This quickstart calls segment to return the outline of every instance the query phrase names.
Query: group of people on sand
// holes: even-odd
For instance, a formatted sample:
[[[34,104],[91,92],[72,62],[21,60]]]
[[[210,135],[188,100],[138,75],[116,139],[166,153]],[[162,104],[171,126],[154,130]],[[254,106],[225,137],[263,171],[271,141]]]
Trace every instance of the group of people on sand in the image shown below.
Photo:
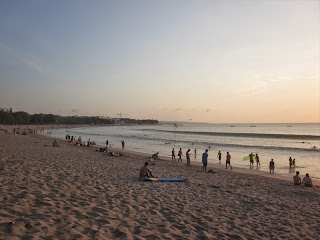
[[[307,187],[314,187],[313,182],[312,184],[312,179],[310,177],[308,173],[306,173],[306,175],[301,182],[301,177],[298,175],[300,174],[299,171],[297,171],[295,176],[293,176],[293,181],[294,185],[303,185]]]
[[[257,152],[255,155],[251,152],[249,155],[250,163],[250,168],[254,166],[254,159],[255,157],[257,167],[260,166],[260,158]]]

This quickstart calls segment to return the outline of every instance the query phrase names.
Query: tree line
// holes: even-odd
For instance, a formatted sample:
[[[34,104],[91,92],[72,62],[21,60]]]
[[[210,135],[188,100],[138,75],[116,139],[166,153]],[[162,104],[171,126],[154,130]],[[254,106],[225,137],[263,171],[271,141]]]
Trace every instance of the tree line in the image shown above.
[[[62,116],[51,114],[42,114],[44,113],[36,114],[30,114],[24,111],[12,112],[12,110],[0,108],[0,124],[15,125],[19,124],[22,125],[30,125],[35,124],[33,125],[60,124],[115,124],[117,121],[110,119],[106,119],[98,117],[84,116]],[[141,120],[125,118],[118,120],[122,123],[129,124],[158,124],[158,120]]]

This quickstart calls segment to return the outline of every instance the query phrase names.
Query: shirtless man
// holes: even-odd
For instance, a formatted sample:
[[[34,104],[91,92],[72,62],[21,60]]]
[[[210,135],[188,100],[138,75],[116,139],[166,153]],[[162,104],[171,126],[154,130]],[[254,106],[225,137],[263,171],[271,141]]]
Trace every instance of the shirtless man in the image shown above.
[[[306,177],[304,177],[302,183],[301,184],[305,183],[303,184],[306,184],[303,186],[309,187],[313,187],[312,180],[309,176],[308,172],[307,174],[306,172]]]
[[[254,156],[252,152],[250,155],[249,153],[250,161],[250,168],[253,167],[254,162],[253,161],[253,156]]]
[[[147,177],[154,177],[151,170],[148,168],[148,162],[145,162],[145,166],[143,166],[140,170],[140,178]]]
[[[294,185],[301,185],[301,178],[299,176],[299,171],[297,171],[295,176],[293,176],[293,179]]]
[[[227,152],[226,159],[226,170],[227,168],[228,163],[232,171],[232,167],[230,163],[231,161],[231,154],[230,156],[229,152]]]

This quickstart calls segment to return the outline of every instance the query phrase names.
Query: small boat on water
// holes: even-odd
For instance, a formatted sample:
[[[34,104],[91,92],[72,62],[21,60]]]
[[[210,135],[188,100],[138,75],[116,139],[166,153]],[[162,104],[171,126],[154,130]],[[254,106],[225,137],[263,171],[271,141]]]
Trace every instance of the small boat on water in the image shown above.
[[[288,127],[293,127],[293,125],[285,125]]]
[[[250,125],[250,127],[256,127],[256,125]]]
[[[235,125],[231,125],[228,127],[235,127]]]

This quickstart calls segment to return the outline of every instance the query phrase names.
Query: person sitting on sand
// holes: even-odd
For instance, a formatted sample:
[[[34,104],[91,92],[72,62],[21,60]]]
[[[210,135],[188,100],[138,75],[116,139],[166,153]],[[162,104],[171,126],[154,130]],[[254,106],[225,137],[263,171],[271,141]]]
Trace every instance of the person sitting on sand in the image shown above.
[[[149,157],[148,161],[149,161],[151,165],[155,165],[155,160],[153,158]]]
[[[148,164],[150,163],[146,162],[145,161],[145,166],[143,166],[140,170],[140,178],[147,177],[151,177],[155,178],[154,177],[151,170],[148,168]]]
[[[159,159],[158,155],[159,153],[158,152],[154,154],[150,157],[154,159]]]
[[[60,147],[60,145],[58,141],[56,140],[54,140],[53,145],[53,147]]]
[[[301,178],[299,176],[299,171],[297,171],[295,176],[293,176],[293,179],[294,185],[301,185]]]
[[[305,185],[303,186],[309,187],[313,187],[312,180],[307,172],[306,175],[303,179],[302,183],[300,183]]]

